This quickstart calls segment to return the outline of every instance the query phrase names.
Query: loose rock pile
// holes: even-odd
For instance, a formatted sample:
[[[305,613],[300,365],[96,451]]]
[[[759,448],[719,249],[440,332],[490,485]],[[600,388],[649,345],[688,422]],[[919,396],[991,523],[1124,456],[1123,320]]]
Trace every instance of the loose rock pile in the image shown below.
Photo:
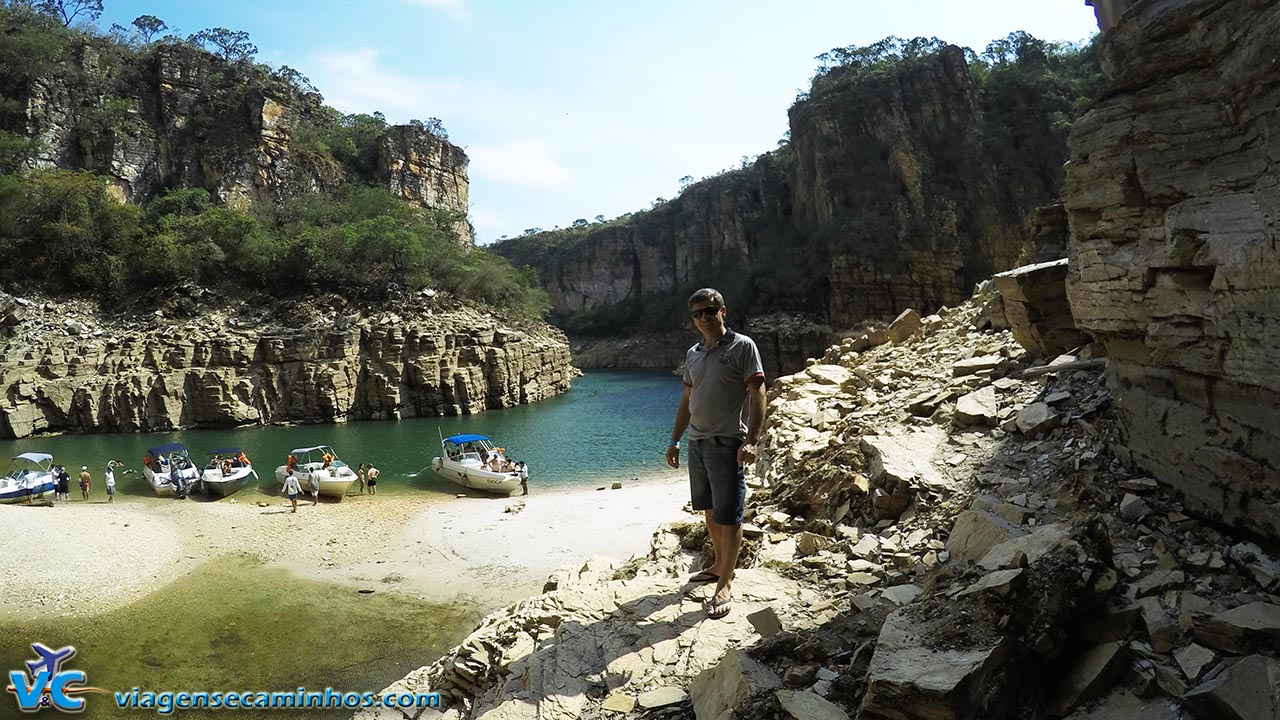
[[[395,689],[436,689],[448,699],[448,718],[848,718],[1277,718],[1279,706],[1280,566],[1268,548],[1191,517],[1167,489],[1122,464],[1123,440],[1100,363],[1086,363],[1089,347],[1046,364],[1093,369],[1055,370],[1025,353],[1008,331],[980,331],[983,301],[923,318],[908,310],[891,325],[842,342],[801,373],[777,381],[771,390],[766,435],[753,479],[742,571],[734,583],[734,611],[723,621],[706,620],[700,601],[708,589],[683,582],[705,559],[705,535],[697,521],[659,528],[649,557],[619,565],[598,560],[558,576],[545,593],[493,614],[451,654],[405,678]]]

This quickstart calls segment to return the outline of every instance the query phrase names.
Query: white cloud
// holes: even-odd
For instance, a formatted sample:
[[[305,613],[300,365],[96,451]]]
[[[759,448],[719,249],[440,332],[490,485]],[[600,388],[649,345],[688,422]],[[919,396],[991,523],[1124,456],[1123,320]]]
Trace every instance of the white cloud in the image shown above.
[[[456,19],[460,19],[465,16],[465,9],[461,0],[409,0],[411,3],[433,9],[441,11]]]
[[[471,172],[495,182],[534,188],[562,187],[571,184],[572,176],[566,167],[554,155],[552,148],[546,143],[533,140],[511,140],[496,144],[478,144],[469,146],[467,152],[471,160]]]
[[[351,51],[327,54],[316,59],[320,72],[314,74],[321,79],[317,84],[324,94],[327,103],[346,113],[371,113],[377,110],[389,115],[397,116],[412,112],[411,105],[416,98],[420,98],[427,93],[426,83],[413,77],[388,71],[378,67],[378,52],[372,49],[363,48]]]

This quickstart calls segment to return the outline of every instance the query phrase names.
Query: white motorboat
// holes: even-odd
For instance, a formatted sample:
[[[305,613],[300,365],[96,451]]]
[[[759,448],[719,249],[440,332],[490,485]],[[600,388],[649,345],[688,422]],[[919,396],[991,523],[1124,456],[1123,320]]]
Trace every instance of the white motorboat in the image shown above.
[[[433,458],[432,467],[437,473],[458,484],[468,488],[509,496],[521,489],[521,475],[509,463],[503,464],[500,459],[497,471],[493,467],[493,458],[501,458],[500,448],[494,447],[490,438],[482,435],[467,434],[442,438],[442,456]]]
[[[290,454],[290,462],[276,468],[276,478],[282,485],[291,466],[304,493],[308,493],[311,485],[311,479],[313,475],[319,480],[319,494],[340,500],[345,496],[347,489],[357,478],[355,472],[345,463],[340,460],[334,450],[329,446],[316,446],[294,449]]]
[[[47,494],[55,492],[56,482],[52,469],[52,455],[41,453],[23,453],[12,458],[5,475],[0,478],[0,503],[31,503]]]
[[[225,497],[241,489],[248,483],[251,477],[257,481],[258,477],[247,456],[240,448],[221,448],[209,451],[208,456],[209,460],[202,473],[200,480],[202,489],[206,492],[211,492],[221,497]]]
[[[180,443],[169,443],[149,448],[144,463],[144,476],[157,495],[185,498],[192,487],[200,478],[200,471],[189,456],[188,448]]]

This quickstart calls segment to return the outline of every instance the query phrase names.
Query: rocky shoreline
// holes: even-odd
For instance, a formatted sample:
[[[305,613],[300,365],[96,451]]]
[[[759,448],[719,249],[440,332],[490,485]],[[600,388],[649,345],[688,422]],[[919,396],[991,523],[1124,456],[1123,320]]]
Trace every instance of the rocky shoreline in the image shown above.
[[[1265,653],[1280,632],[1280,563],[1251,540],[1189,516],[1169,489],[1121,462],[1121,425],[1100,362],[1075,370],[1037,369],[1009,330],[990,330],[981,298],[924,319],[909,311],[885,331],[845,341],[801,373],[779,380],[771,390],[766,442],[753,479],[746,544],[730,617],[706,620],[701,601],[707,589],[684,580],[705,559],[705,534],[699,523],[670,523],[657,530],[648,556],[624,562],[594,560],[553,577],[543,592],[491,615],[456,649],[390,688],[441,691],[449,719],[580,718],[895,718],[1076,717],[1273,717],[1277,661]],[[1077,354],[1048,363],[1081,365]]]
[[[181,301],[153,311],[108,316],[86,302],[0,295],[0,436],[19,438],[47,432],[129,432],[301,422],[310,423],[468,414],[542,400],[565,391],[578,371],[572,367],[567,341],[559,331],[542,323],[514,321],[467,306],[430,289],[379,303],[361,303],[333,295],[289,301],[261,300],[237,305],[200,288],[187,288]]]

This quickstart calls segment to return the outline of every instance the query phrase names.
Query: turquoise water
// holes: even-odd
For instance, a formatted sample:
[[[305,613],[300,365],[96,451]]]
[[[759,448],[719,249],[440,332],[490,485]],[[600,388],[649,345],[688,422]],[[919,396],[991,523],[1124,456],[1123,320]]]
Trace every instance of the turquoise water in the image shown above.
[[[512,460],[523,460],[530,465],[530,487],[580,487],[662,471],[666,444],[682,389],[681,381],[669,372],[637,371],[590,371],[574,381],[570,391],[549,401],[469,416],[280,427],[266,427],[139,434],[67,435],[0,441],[0,457],[8,458],[23,452],[47,452],[68,468],[73,479],[83,464],[89,466],[94,478],[94,500],[102,499],[101,473],[109,459],[117,459],[136,472],[126,476],[117,471],[117,501],[154,497],[141,472],[146,448],[166,442],[182,442],[201,465],[209,449],[240,446],[249,455],[260,476],[259,484],[237,494],[246,499],[279,491],[273,474],[292,448],[328,444],[349,464],[374,463],[380,470],[379,493],[423,492],[454,493],[459,489],[430,470],[431,459],[440,453],[440,434],[476,433],[491,436]],[[79,500],[79,493],[73,488],[72,497]]]

